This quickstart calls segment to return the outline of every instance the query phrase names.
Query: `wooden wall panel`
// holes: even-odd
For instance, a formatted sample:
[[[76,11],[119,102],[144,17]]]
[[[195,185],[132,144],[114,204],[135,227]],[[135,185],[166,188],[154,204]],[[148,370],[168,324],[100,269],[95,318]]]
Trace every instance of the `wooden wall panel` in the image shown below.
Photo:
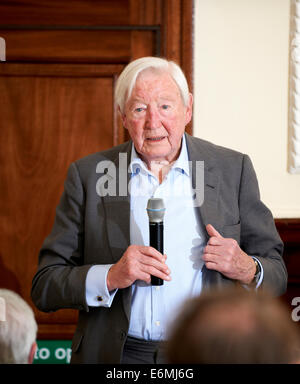
[[[23,72],[23,65],[14,65],[14,76],[7,70],[0,77],[0,94],[2,95],[3,111],[0,123],[0,142],[5,144],[5,151],[0,151],[0,178],[4,187],[1,192],[0,210],[2,214],[0,223],[1,241],[1,264],[8,263],[15,280],[19,285],[13,288],[28,299],[32,278],[36,270],[37,256],[43,240],[50,231],[54,220],[56,206],[63,189],[63,184],[69,164],[76,159],[109,147],[114,145],[112,133],[113,120],[113,96],[114,72],[107,76],[107,68],[104,69],[105,76],[101,76],[101,66],[89,70],[88,66],[80,66],[84,73],[89,73],[89,77],[80,76],[78,69],[76,76],[69,71],[70,78],[66,76],[68,66],[64,65],[64,76],[57,76],[58,70],[51,72],[52,67],[33,64],[26,66]],[[54,323],[74,324],[78,313],[74,311],[59,311],[50,315],[34,309],[39,324],[49,323],[49,319]],[[0,271],[0,281],[7,278],[5,268]],[[27,74],[29,66],[31,72],[35,72],[35,77]],[[122,66],[110,68],[121,70]],[[106,107],[99,109],[99,104]]]
[[[1,0],[0,7],[0,24],[5,25],[26,25],[30,26],[35,25],[41,26],[65,25],[78,25],[87,26],[103,24],[104,25],[129,25],[131,13],[130,0],[42,0],[44,1],[36,0]]]
[[[6,40],[6,54],[10,61],[35,62],[55,62],[72,63],[76,62],[89,63],[117,63],[130,61],[130,56],[131,32],[124,30],[120,31],[100,30],[35,30],[25,30],[0,30],[0,36]],[[139,34],[144,34],[140,30]],[[102,37],[105,33],[105,39]]]

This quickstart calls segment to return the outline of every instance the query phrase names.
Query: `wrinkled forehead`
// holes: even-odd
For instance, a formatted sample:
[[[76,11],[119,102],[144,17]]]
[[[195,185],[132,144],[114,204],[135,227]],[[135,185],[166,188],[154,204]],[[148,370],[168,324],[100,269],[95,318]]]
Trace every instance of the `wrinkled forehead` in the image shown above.
[[[145,69],[142,71],[137,75],[135,83],[133,84],[133,88],[135,88],[136,84],[144,81],[150,80],[148,79],[155,81],[164,81],[174,85],[179,89],[176,83],[171,74],[167,71],[163,69],[150,67],[150,68]]]
[[[169,96],[174,99],[179,98],[183,101],[181,93],[179,88],[177,84],[173,78],[170,73],[162,69],[156,68],[147,68],[141,72],[137,75],[136,80],[130,92],[129,88],[126,99],[126,104],[133,97],[140,96],[144,96],[148,94],[165,97]]]

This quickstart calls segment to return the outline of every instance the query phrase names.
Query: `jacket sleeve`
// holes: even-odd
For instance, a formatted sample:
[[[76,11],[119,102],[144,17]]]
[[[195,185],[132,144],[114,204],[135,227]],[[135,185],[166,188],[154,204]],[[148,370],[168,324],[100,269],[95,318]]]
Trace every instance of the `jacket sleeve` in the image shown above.
[[[282,257],[283,253],[283,243],[276,229],[273,217],[271,211],[261,202],[257,178],[253,166],[249,157],[245,155],[243,161],[239,197],[241,232],[241,247],[248,255],[256,257],[260,261],[264,271],[264,276],[261,288],[269,291],[273,294],[277,296],[284,294],[287,287],[287,271]]]
[[[76,164],[72,163],[69,168],[62,196],[56,211],[56,218],[51,233],[45,240],[39,254],[39,263],[37,272],[33,279],[31,293],[32,299],[38,309],[46,312],[53,311],[63,308],[70,308],[88,311],[88,306],[86,302],[85,287],[85,282],[87,273],[91,265],[83,265],[84,236],[83,232],[84,226],[85,193]]]

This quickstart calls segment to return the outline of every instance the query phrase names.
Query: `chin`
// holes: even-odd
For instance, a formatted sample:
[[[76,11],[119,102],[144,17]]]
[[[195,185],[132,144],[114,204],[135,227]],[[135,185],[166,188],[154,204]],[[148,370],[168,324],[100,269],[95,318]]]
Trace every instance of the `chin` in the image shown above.
[[[172,161],[172,157],[170,153],[158,153],[156,154],[152,154],[147,156],[148,161]]]

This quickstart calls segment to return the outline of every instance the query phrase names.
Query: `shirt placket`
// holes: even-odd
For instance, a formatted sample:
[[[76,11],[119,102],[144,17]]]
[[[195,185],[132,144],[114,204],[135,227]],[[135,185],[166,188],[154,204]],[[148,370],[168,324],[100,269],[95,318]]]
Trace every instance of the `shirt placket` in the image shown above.
[[[164,289],[164,285],[160,286],[151,286],[151,326],[152,338],[156,340],[162,339],[165,332],[163,318],[164,320],[165,307],[163,297]],[[162,184],[159,184],[157,179],[154,178],[156,182],[152,197],[157,198],[162,198],[166,201],[166,196],[164,196],[164,192],[168,189],[170,180],[169,175],[167,175]]]

